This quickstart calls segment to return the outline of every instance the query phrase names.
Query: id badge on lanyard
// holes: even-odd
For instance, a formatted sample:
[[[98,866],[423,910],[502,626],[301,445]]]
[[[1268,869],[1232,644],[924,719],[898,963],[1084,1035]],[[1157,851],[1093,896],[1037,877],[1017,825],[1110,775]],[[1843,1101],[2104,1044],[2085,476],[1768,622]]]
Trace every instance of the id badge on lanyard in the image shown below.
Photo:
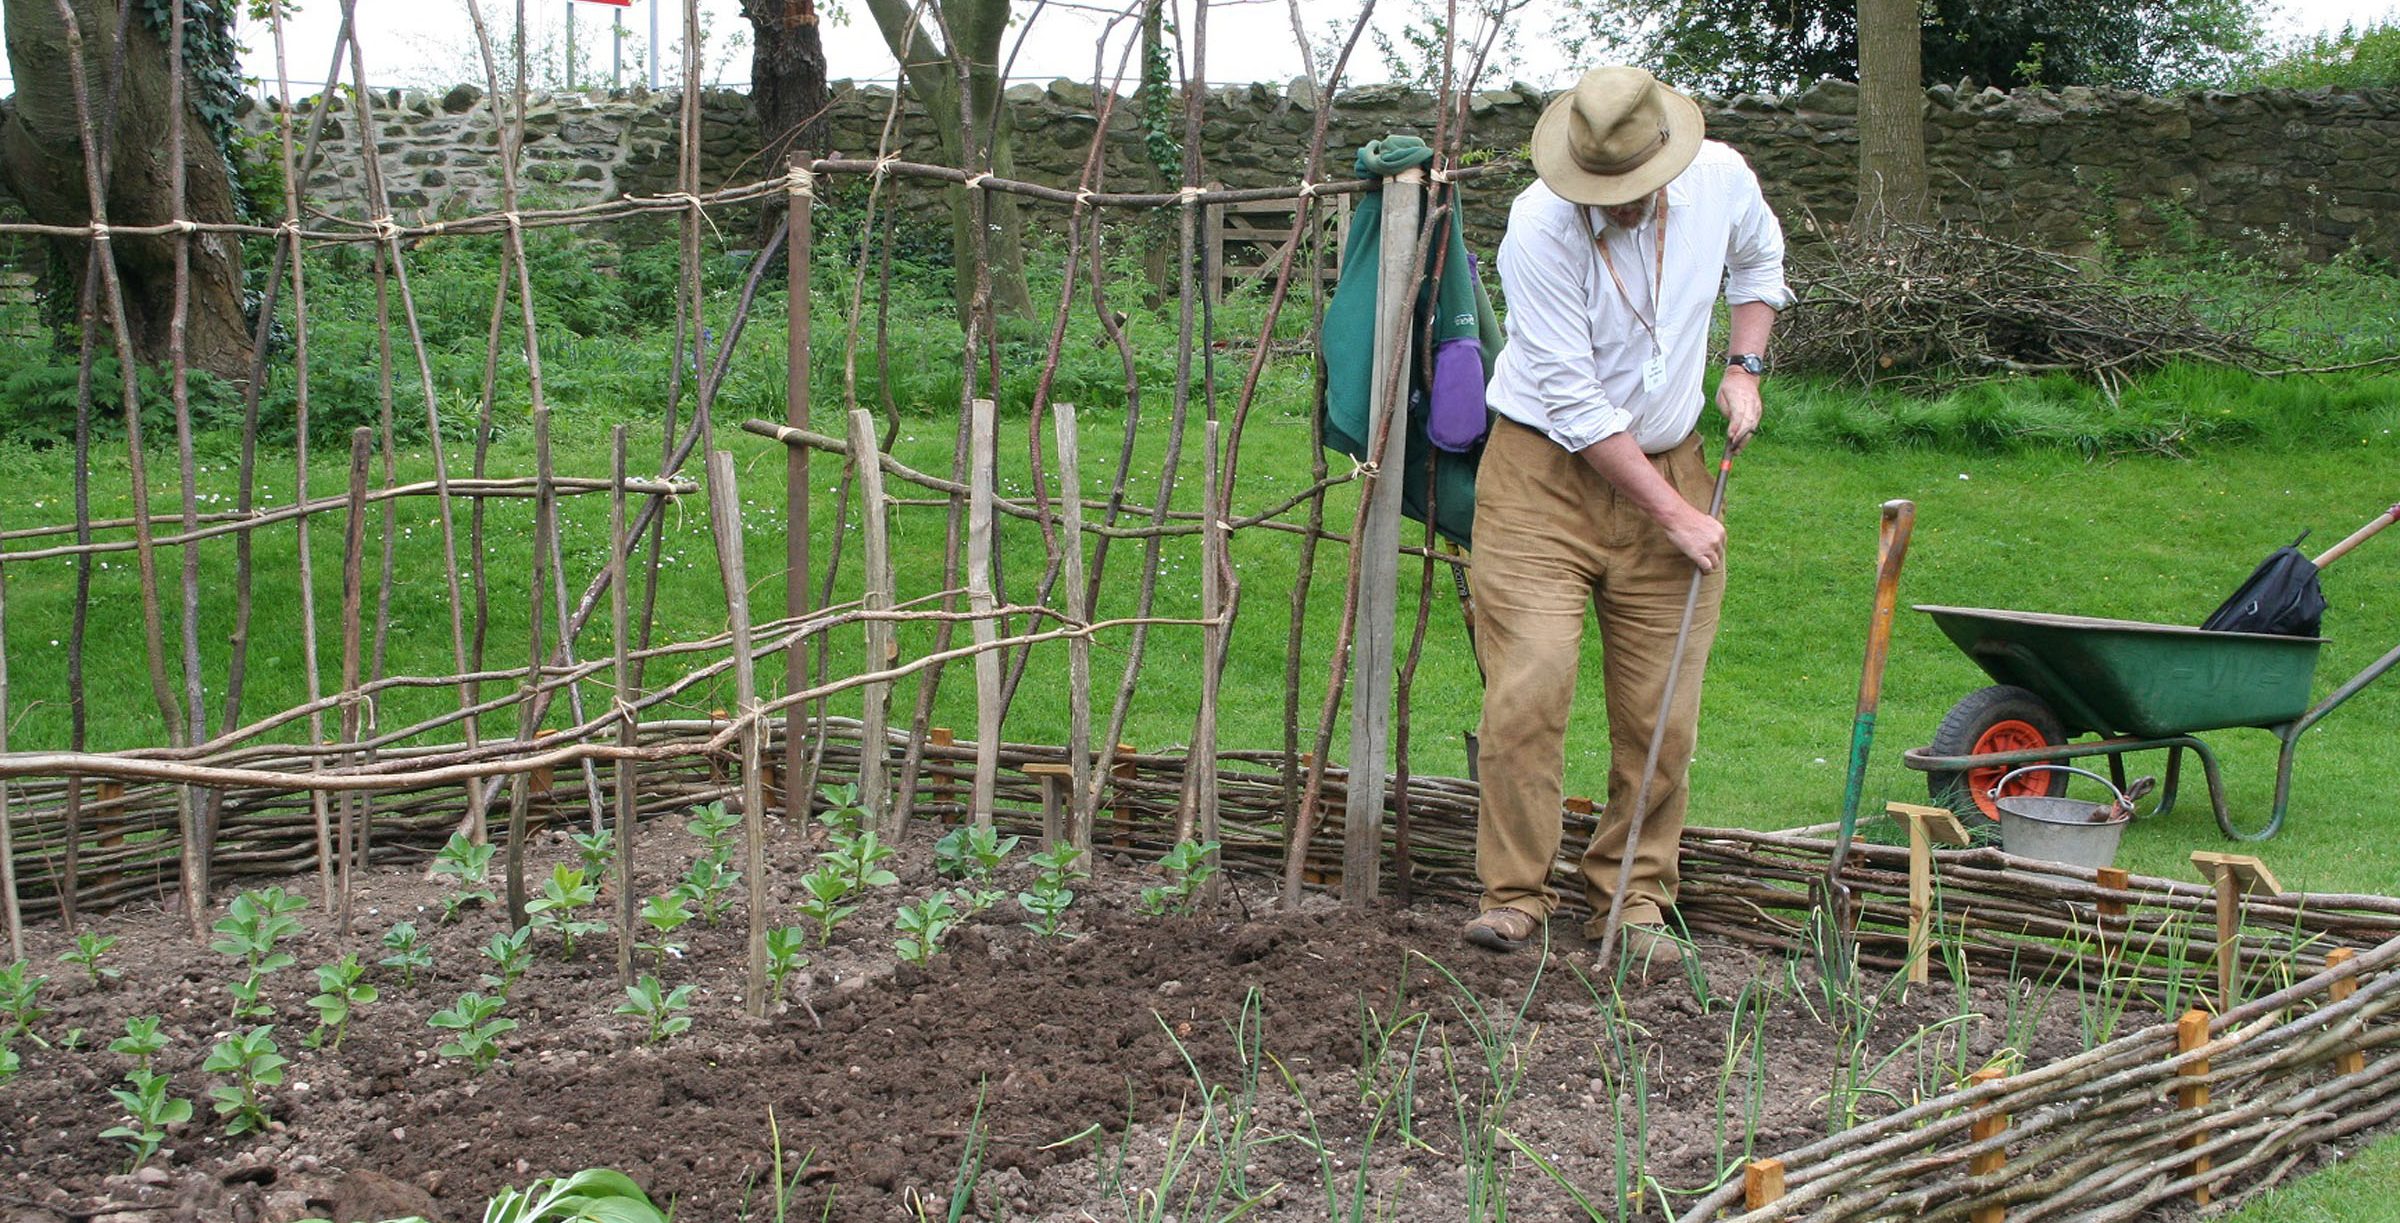
[[[1655,262],[1651,290],[1650,314],[1645,317],[1627,289],[1615,266],[1606,241],[1604,229],[1594,233],[1593,241],[1620,297],[1651,340],[1652,354],[1640,365],[1640,377],[1644,394],[1657,394],[1667,382],[1666,356],[1658,325],[1662,318],[1664,257],[1666,246],[1667,202],[1665,191],[1661,188],[1656,198]]]

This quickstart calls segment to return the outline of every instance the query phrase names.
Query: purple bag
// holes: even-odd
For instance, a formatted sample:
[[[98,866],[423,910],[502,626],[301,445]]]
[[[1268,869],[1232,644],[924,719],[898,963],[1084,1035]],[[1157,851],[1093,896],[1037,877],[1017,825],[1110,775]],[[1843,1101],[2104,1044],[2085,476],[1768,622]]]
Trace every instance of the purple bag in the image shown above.
[[[1434,446],[1450,452],[1467,452],[1483,439],[1489,427],[1489,414],[1485,400],[1485,369],[1480,341],[1471,335],[1438,341],[1435,347],[1426,427],[1428,437]]]

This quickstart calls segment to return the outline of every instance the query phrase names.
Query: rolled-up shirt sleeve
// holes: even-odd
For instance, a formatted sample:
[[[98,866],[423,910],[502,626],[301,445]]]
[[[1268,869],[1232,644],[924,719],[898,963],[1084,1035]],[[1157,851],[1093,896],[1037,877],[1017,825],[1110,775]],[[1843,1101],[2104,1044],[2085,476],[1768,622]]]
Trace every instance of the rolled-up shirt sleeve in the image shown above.
[[[1611,402],[1598,377],[1585,279],[1594,263],[1586,235],[1550,224],[1520,223],[1528,218],[1513,217],[1499,248],[1498,265],[1506,296],[1508,343],[1504,354],[1509,376],[1496,382],[1494,392],[1508,397],[1511,416],[1535,426],[1568,451],[1578,451],[1628,428],[1632,414]]]
[[[1785,244],[1780,222],[1764,199],[1755,174],[1745,166],[1740,171],[1742,178],[1739,204],[1729,231],[1725,299],[1729,305],[1760,301],[1778,310],[1788,307],[1794,299],[1783,274]]]

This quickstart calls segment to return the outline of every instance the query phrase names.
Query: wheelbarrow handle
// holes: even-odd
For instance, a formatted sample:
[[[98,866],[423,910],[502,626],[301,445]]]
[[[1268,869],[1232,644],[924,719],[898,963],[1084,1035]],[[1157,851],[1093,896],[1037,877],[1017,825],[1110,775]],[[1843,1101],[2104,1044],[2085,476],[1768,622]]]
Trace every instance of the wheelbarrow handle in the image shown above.
[[[2400,520],[2400,503],[2395,505],[2316,557],[2313,562],[2314,566],[2321,570],[2369,538]]]

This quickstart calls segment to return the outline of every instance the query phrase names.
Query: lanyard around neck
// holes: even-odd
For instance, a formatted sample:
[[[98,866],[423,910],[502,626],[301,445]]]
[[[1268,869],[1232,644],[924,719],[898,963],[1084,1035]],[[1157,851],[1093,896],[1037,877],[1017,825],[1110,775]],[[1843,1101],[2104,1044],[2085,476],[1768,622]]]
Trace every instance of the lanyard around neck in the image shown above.
[[[1663,292],[1668,203],[1665,189],[1660,189],[1655,198],[1655,266],[1651,289],[1650,317],[1644,317],[1615,266],[1606,239],[1606,228],[1593,232],[1593,241],[1620,297],[1651,339],[1656,352],[1664,352],[1663,342],[1658,334],[1657,321],[1661,319]]]

